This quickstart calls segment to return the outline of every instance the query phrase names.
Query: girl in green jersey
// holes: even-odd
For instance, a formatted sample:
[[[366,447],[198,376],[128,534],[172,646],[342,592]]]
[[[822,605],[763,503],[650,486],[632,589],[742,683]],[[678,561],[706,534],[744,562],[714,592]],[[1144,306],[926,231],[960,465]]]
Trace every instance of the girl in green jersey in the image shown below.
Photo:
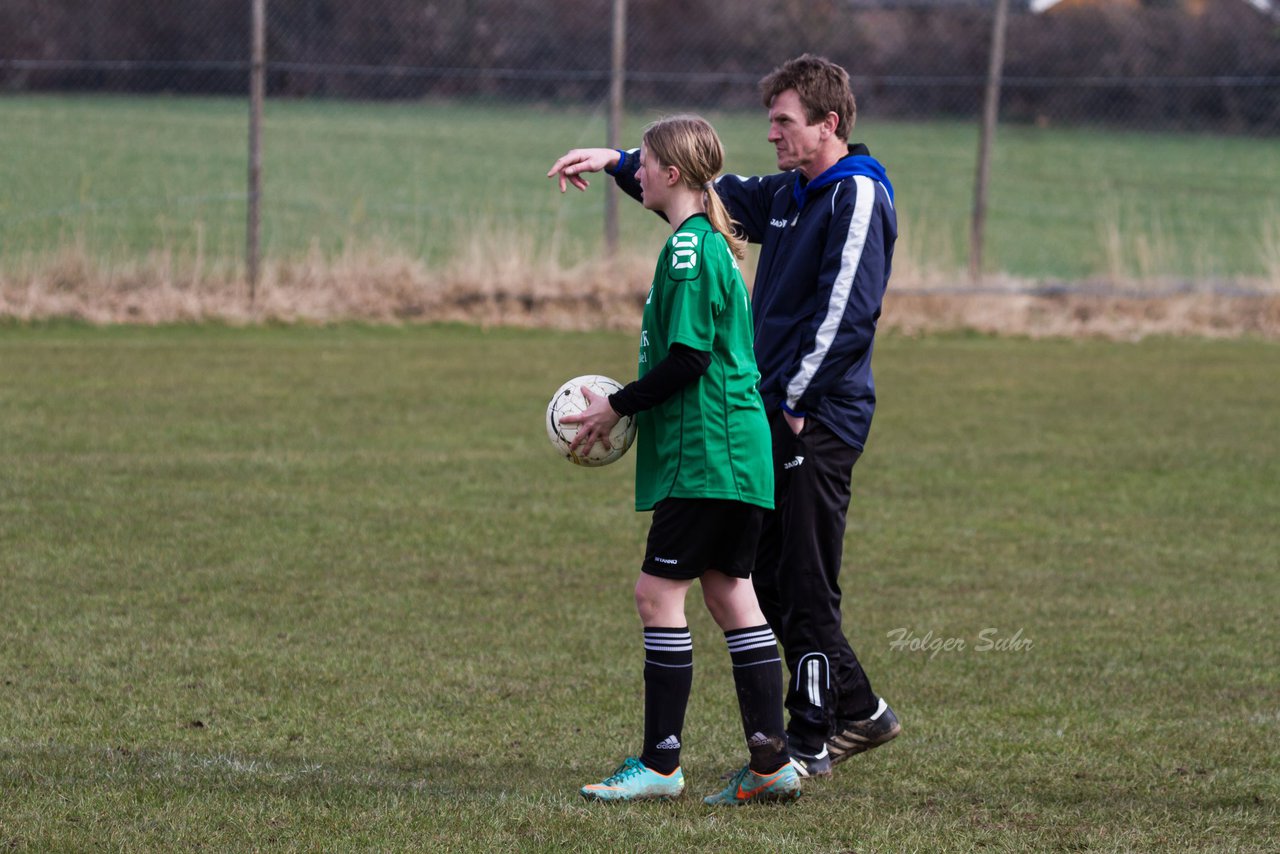
[[[792,800],[800,794],[799,776],[791,763],[783,727],[781,666],[776,641],[760,609],[750,579],[763,513],[774,506],[770,432],[756,385],[760,377],[753,357],[750,302],[736,262],[744,246],[711,184],[722,167],[723,149],[713,127],[697,116],[675,116],[649,126],[638,154],[644,206],[662,215],[674,229],[659,258],[644,312],[637,380],[606,399],[583,388],[590,407],[564,422],[580,424],[573,450],[604,442],[620,416],[637,415],[636,507],[654,513],[635,599],[644,630],[645,730],[641,755],[627,758],[611,777],[580,790],[588,800],[619,801],[677,797],[686,786],[679,759],[684,718],[692,680],[692,643],[684,608],[686,595],[694,580],[700,580],[704,602],[726,636],[750,759],[724,790],[704,799],[709,804],[739,804],[768,800]],[[637,153],[618,153],[618,161]]]

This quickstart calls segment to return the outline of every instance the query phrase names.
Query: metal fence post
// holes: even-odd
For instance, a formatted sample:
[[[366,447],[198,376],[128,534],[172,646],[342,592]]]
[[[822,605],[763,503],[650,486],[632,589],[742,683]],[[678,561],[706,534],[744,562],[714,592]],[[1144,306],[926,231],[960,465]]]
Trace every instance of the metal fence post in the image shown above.
[[[608,147],[620,148],[623,117],[626,52],[626,0],[613,0],[613,13],[609,118],[607,131]],[[616,257],[619,243],[619,227],[618,210],[619,190],[612,181],[606,182],[605,205],[605,246],[607,255],[611,258]]]
[[[266,0],[252,0],[252,22],[250,76],[249,154],[246,253],[247,273],[250,306],[254,306],[260,271],[260,212],[261,190],[261,131],[263,104],[265,93],[265,33],[266,21],[265,10]]]
[[[997,125],[1002,73],[1005,49],[1005,39],[1008,10],[1008,0],[996,0],[982,121],[979,142],[970,238],[969,265],[969,275],[972,282],[977,283],[981,276],[991,149]]]

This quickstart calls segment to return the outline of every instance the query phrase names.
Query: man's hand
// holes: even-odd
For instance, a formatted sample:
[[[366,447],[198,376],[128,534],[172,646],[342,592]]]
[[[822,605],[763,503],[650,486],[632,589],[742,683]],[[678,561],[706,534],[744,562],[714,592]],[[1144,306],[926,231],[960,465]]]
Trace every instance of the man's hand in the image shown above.
[[[786,422],[794,434],[798,436],[803,430],[805,423],[805,416],[796,416],[784,411],[783,415]]]
[[[588,408],[578,414],[565,416],[560,419],[561,424],[576,424],[580,425],[570,446],[570,451],[588,453],[597,441],[601,442],[606,450],[611,450],[612,446],[609,439],[612,429],[620,419],[619,415],[613,410],[606,396],[596,394],[584,385],[581,390],[588,403]]]
[[[620,160],[619,152],[613,149],[595,148],[591,149],[575,149],[571,150],[555,162],[547,174],[548,178],[558,176],[559,188],[562,193],[566,192],[568,183],[584,192],[590,183],[581,175],[586,173],[595,172],[614,167]]]

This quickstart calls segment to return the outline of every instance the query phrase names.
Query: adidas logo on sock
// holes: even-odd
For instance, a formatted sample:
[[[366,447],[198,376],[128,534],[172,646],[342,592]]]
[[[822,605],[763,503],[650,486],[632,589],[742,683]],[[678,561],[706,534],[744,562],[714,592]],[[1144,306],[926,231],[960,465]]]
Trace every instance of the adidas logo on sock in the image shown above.
[[[664,750],[676,750],[681,748],[681,744],[678,738],[674,734],[667,737],[667,738],[655,745],[655,749]]]
[[[757,732],[752,735],[748,741],[749,747],[758,747],[767,745],[771,740],[761,732]]]

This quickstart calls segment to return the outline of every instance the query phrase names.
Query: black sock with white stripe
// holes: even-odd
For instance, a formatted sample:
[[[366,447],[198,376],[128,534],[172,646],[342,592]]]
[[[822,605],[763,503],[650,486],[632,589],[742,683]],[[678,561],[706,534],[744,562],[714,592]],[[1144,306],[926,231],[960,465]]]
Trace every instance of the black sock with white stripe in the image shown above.
[[[750,766],[753,771],[763,774],[772,773],[789,760],[783,721],[782,670],[775,636],[767,624],[725,632],[725,636],[732,662],[735,684],[744,730],[750,753]]]
[[[645,627],[644,632],[645,663],[644,668],[645,692],[644,728],[644,746],[640,759],[648,768],[667,775],[678,768],[684,719],[691,689],[693,659],[691,635],[686,626],[677,628]]]

